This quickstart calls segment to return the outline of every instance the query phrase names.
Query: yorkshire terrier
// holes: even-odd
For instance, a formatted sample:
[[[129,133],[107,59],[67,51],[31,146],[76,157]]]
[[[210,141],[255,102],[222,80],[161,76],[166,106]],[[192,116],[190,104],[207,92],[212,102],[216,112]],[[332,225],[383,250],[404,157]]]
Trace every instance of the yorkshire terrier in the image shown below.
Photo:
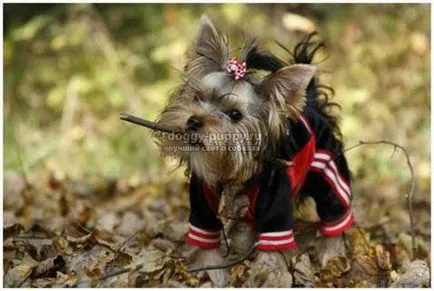
[[[235,50],[229,49],[227,40],[216,29],[208,17],[203,16],[194,42],[187,54],[187,62],[183,74],[183,82],[172,95],[169,103],[158,117],[157,124],[172,128],[176,134],[157,134],[157,140],[163,154],[178,158],[190,178],[190,227],[185,241],[199,250],[191,260],[191,266],[204,266],[224,263],[225,259],[221,252],[221,230],[228,229],[231,250],[244,254],[253,244],[259,252],[251,267],[285,278],[289,273],[282,253],[293,254],[296,246],[293,229],[294,223],[293,215],[295,202],[309,196],[315,202],[321,239],[319,245],[319,261],[323,267],[331,257],[346,255],[342,235],[352,224],[350,172],[343,151],[340,132],[335,118],[327,109],[332,103],[321,97],[324,87],[318,84],[315,67],[311,64],[315,53],[323,44],[311,41],[311,35],[295,47],[291,60],[287,62],[260,48],[254,40],[246,43],[237,56],[232,56]],[[207,271],[216,286],[226,286],[228,279],[227,269]],[[279,280],[281,285],[268,287],[288,287],[292,284],[290,278]]]

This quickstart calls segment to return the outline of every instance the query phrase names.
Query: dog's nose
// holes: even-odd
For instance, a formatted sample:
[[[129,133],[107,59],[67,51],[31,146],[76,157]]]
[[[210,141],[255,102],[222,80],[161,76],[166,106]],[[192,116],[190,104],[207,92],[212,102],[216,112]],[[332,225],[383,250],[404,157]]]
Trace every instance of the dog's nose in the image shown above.
[[[189,118],[187,121],[187,130],[195,132],[199,130],[203,125],[203,124],[201,120],[198,116],[192,115],[194,116],[189,117]]]

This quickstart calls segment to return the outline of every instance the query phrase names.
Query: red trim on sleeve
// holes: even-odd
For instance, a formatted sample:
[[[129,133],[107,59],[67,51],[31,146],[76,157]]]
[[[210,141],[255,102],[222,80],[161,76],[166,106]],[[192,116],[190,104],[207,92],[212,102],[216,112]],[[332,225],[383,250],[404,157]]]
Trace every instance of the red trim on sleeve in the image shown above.
[[[345,231],[352,225],[354,221],[354,217],[352,211],[348,211],[344,216],[335,222],[329,223],[327,223],[323,222],[320,227],[320,232],[325,236],[336,236],[341,234]]]
[[[295,248],[296,244],[292,229],[287,231],[286,231],[262,233],[258,235],[258,239],[257,246],[258,249],[264,251],[269,251],[286,250]]]
[[[220,247],[220,231],[210,231],[201,229],[192,225],[190,225],[189,231],[185,239],[185,242],[191,245],[193,245],[197,246],[201,248],[208,249],[216,248]]]
[[[348,208],[349,207],[351,203],[348,197],[340,191],[338,189],[336,186],[336,183],[325,173],[323,169],[320,169],[312,167],[311,170],[311,171],[318,172],[327,182],[333,190],[337,197],[346,208]]]
[[[332,152],[322,149],[317,149],[316,153],[315,154],[315,160],[318,161],[323,162],[327,162],[327,167],[330,168],[334,168],[334,169],[343,183],[349,187],[350,183],[346,178],[341,175],[340,174],[335,163],[336,154],[333,154]]]
[[[318,172],[325,179],[339,199],[347,208],[351,203],[351,191],[350,184],[343,178],[338,169],[334,161],[330,152],[323,150],[319,150],[314,155],[315,159],[311,164],[311,171]]]

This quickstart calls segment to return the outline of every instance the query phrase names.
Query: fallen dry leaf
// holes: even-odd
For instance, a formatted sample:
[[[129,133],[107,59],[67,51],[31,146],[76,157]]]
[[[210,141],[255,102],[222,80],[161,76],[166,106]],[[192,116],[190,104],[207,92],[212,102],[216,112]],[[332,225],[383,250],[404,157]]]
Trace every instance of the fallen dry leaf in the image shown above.
[[[102,230],[108,231],[109,232],[113,232],[114,228],[120,223],[120,220],[117,214],[112,212],[106,212],[108,213],[104,213],[98,220],[96,224],[96,227]]]
[[[46,276],[51,277],[50,273],[53,273],[53,271],[55,275],[57,271],[64,267],[66,263],[62,256],[61,257],[60,255],[53,258],[50,258],[43,261],[38,264],[35,268],[32,274],[32,278],[38,278],[44,276]]]
[[[242,264],[237,264],[230,269],[230,285],[234,287],[240,287],[244,284],[248,277],[248,269],[246,265]]]
[[[321,272],[320,277],[323,282],[327,284],[328,283],[332,283],[336,285],[338,281],[343,275],[344,274],[350,270],[351,266],[350,260],[348,258],[335,256],[329,260],[326,266]]]
[[[299,286],[308,287],[314,287],[316,278],[315,277],[311,263],[310,259],[307,253],[306,253],[297,258],[297,259],[294,266],[294,274],[293,272],[294,280],[294,284]]]
[[[119,234],[127,236],[130,236],[142,229],[144,228],[145,224],[144,220],[141,219],[136,213],[131,211],[126,211],[123,215],[120,223],[116,230]]]
[[[23,263],[25,264],[21,264],[10,270],[8,272],[4,277],[4,286],[7,287],[20,287],[23,282],[28,278],[29,278],[36,264],[28,263]]]
[[[150,273],[158,271],[164,268],[164,264],[170,260],[165,254],[165,253],[155,248],[151,247],[147,249],[144,249],[134,257],[132,262],[130,266],[134,266],[141,265],[140,271],[143,273]]]
[[[4,286],[39,287],[109,287],[113,288],[138,287],[215,287],[206,271],[187,273],[188,258],[199,256],[198,250],[185,245],[184,238],[188,230],[188,198],[185,187],[178,187],[176,197],[169,196],[158,197],[157,193],[167,191],[164,185],[154,185],[150,195],[146,185],[135,185],[131,193],[116,194],[117,190],[108,196],[89,194],[77,197],[64,179],[53,181],[48,191],[39,192],[38,188],[31,187],[25,196],[27,203],[23,211],[19,213],[7,209],[18,222],[4,227]],[[333,258],[323,271],[311,258],[315,258],[313,245],[317,232],[317,223],[297,220],[295,226],[296,239],[299,246],[287,260],[291,265],[287,271],[286,263],[280,262],[277,272],[255,267],[255,255],[228,269],[230,287],[374,287],[426,285],[426,272],[423,266],[406,268],[411,248],[411,237],[405,234],[398,235],[390,230],[398,238],[396,243],[378,244],[382,227],[353,228],[348,231],[349,258]],[[417,237],[418,256],[426,256],[429,252],[429,245],[421,237]],[[274,266],[273,260],[265,260],[263,266]],[[236,260],[239,255],[229,254],[228,261]],[[37,192],[41,197],[32,197]],[[51,202],[43,204],[44,199]],[[277,259],[283,257],[279,253]]]
[[[6,240],[10,237],[14,237],[19,235],[24,229],[25,228],[21,225],[19,224],[15,224],[4,228],[3,232],[3,236],[4,240]]]
[[[173,223],[168,223],[164,229],[163,233],[164,237],[172,241],[177,242],[183,241],[185,236],[186,235],[188,231],[189,225],[187,222],[171,222]]]
[[[392,285],[391,287],[398,288],[422,288],[430,286],[430,271],[427,262],[421,260],[417,260],[410,263],[406,268],[406,272],[399,277]]]
[[[384,247],[380,245],[376,245],[375,248],[375,256],[377,264],[382,270],[388,271],[392,269],[391,263],[390,260],[390,253],[384,249]]]
[[[26,182],[24,178],[16,172],[9,171],[4,174],[4,182],[3,201],[5,209],[11,209],[15,211],[22,209],[25,205],[25,201],[22,194],[26,188]]]
[[[68,275],[69,274],[64,274],[58,271],[55,278],[40,278],[33,281],[32,286],[33,287],[42,288],[46,288],[50,287],[55,288],[68,288],[75,287],[77,284],[78,280],[77,276],[73,273]]]

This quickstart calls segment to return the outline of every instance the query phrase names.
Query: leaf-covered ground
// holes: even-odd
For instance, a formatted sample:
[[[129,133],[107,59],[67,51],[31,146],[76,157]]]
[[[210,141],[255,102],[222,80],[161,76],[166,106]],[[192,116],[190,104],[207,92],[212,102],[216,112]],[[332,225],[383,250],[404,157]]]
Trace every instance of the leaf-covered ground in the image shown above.
[[[206,272],[188,273],[183,256],[183,238],[187,231],[188,205],[186,184],[162,178],[137,180],[96,178],[85,181],[73,181],[51,174],[35,183],[27,183],[22,176],[14,172],[5,173],[4,199],[4,287],[213,287]],[[355,212],[359,227],[354,227],[346,234],[346,243],[351,256],[347,258],[334,257],[325,269],[320,270],[308,242],[301,243],[307,251],[301,251],[288,264],[292,279],[292,287],[428,287],[430,283],[429,258],[429,229],[417,228],[415,259],[411,259],[411,235],[393,226],[394,215],[389,215],[390,219],[373,219],[367,224],[360,220],[363,208]],[[252,272],[250,266],[254,256],[230,268],[230,287],[244,287],[249,278],[256,276],[255,285],[272,287],[273,282]],[[429,216],[427,200],[415,204],[416,212]],[[296,230],[296,237],[302,238],[306,230],[304,222]],[[405,209],[395,208],[396,212],[405,213]],[[355,205],[364,206],[363,199]],[[377,210],[378,217],[384,214]]]

